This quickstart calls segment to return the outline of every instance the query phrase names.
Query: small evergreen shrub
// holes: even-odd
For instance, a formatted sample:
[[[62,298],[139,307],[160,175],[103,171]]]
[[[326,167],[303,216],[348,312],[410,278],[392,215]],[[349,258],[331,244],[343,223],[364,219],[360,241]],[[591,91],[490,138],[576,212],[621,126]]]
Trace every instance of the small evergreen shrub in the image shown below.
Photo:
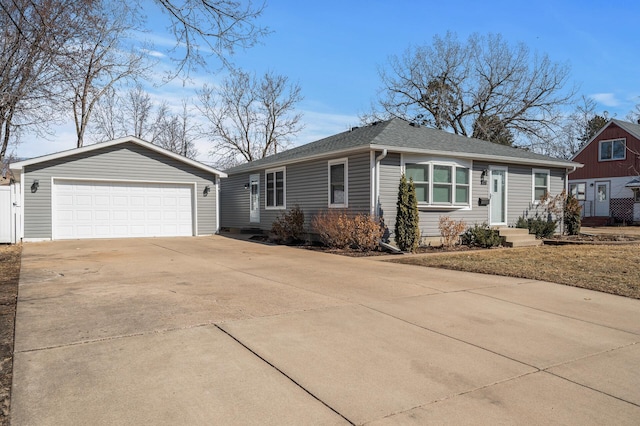
[[[457,221],[450,219],[449,216],[440,216],[439,221],[439,228],[442,239],[442,242],[445,247],[452,247],[458,243],[460,235],[466,228],[466,224],[463,220]]]
[[[519,217],[516,223],[516,228],[521,228],[528,229],[530,234],[535,234],[537,238],[541,239],[551,237],[555,233],[557,222],[552,220],[546,219],[536,214],[536,216],[532,218]]]
[[[304,214],[302,209],[297,205],[289,211],[284,213],[280,217],[279,215],[272,224],[271,232],[274,239],[279,242],[286,243],[292,243],[302,240],[305,233],[304,226]]]
[[[580,233],[581,223],[581,211],[582,207],[577,199],[571,194],[569,194],[566,199],[565,207],[564,212],[564,218],[565,232],[569,235],[577,235]]]
[[[420,242],[419,215],[415,186],[411,178],[408,183],[404,174],[401,177],[398,191],[397,210],[395,228],[395,241],[397,246],[400,250],[414,252],[417,248]]]
[[[461,243],[471,247],[479,247],[486,248],[497,247],[502,244],[502,237],[500,237],[498,230],[490,228],[486,222],[480,225],[476,224],[473,227],[469,227],[461,236]]]

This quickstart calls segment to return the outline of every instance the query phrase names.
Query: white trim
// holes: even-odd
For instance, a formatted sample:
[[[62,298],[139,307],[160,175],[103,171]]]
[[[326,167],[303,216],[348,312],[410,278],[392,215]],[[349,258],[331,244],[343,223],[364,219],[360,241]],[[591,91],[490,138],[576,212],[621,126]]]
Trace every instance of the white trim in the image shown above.
[[[417,164],[428,165],[428,187],[429,199],[432,203],[426,202],[418,203],[419,210],[472,210],[472,189],[473,161],[465,161],[455,158],[445,157],[406,155],[402,154],[400,171],[406,175],[406,164]],[[451,203],[433,203],[433,189],[434,183],[433,178],[435,166],[443,166],[451,168]],[[468,199],[466,204],[455,203],[456,189],[456,168],[462,168],[467,169],[468,175]]]
[[[376,215],[376,201],[375,203],[377,185],[376,187],[376,177],[377,169],[375,161],[375,152],[370,150],[370,183],[369,187],[370,193],[370,216],[373,217]]]
[[[550,195],[551,191],[550,184],[551,186],[551,173],[549,169],[540,169],[532,168],[531,174],[532,178],[532,185],[531,189],[532,191],[531,196],[532,204],[536,205],[540,204],[540,200],[536,199],[535,192],[536,185],[535,182],[535,177],[536,173],[541,174],[547,174],[547,194]]]
[[[623,138],[618,138],[602,140],[598,141],[598,162],[622,161],[626,160],[627,142],[626,137],[621,137]],[[622,158],[613,158],[613,143],[617,141],[623,141],[624,145],[623,156]],[[601,158],[601,147],[603,143],[608,143],[612,143],[611,150],[612,158],[606,159]]]
[[[26,166],[62,158],[69,156],[85,153],[95,150],[130,142],[141,146],[181,162],[213,174],[216,174],[221,177],[227,177],[227,174],[194,160],[185,157],[135,137],[131,136],[120,138],[109,141],[98,143],[47,155],[11,164],[9,169],[20,171]]]
[[[87,182],[110,183],[116,183],[125,184],[129,183],[136,184],[160,184],[175,185],[187,187],[191,187],[192,215],[192,236],[198,236],[197,205],[198,187],[197,182],[161,181],[143,180],[108,179],[100,178],[85,178],[59,177],[51,176],[50,204],[51,206],[51,236],[50,240],[54,241],[57,240],[57,230],[55,229],[56,219],[56,211],[55,196],[56,190],[55,181]]]
[[[327,161],[328,181],[328,208],[348,208],[348,157],[337,159]],[[339,165],[344,164],[343,183],[344,181],[344,202],[339,204],[337,203],[331,203],[331,167],[334,165]]]
[[[490,226],[499,225],[507,225],[508,221],[508,196],[509,192],[508,187],[508,177],[509,173],[508,170],[508,166],[504,166],[488,165],[489,175],[489,190],[488,192],[491,200],[491,195],[492,191],[491,186],[493,182],[492,181],[493,176],[492,175],[493,171],[499,170],[504,171],[504,222],[491,222],[492,214],[492,206],[493,205],[489,204],[488,213],[488,222]]]
[[[216,186],[216,198],[215,202],[216,214],[216,229],[215,233],[218,234],[220,231],[220,178],[221,177],[218,176],[214,177],[214,183]],[[196,214],[197,216],[197,211]]]
[[[287,191],[286,178],[286,167],[282,167],[266,169],[264,170],[265,177],[264,183],[265,191],[265,210],[286,210],[286,195]],[[283,173],[283,205],[281,206],[276,205],[272,206],[268,206],[268,194],[267,196],[268,182],[267,175],[274,172],[274,197],[277,198],[276,193],[277,195],[277,182],[275,174],[280,171],[284,172]],[[276,200],[274,199],[274,204],[275,204]]]

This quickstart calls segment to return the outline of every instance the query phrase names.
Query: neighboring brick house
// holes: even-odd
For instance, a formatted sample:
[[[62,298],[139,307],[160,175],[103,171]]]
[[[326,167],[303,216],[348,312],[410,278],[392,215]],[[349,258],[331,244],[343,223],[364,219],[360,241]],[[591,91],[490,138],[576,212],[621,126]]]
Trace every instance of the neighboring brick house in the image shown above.
[[[586,223],[594,225],[609,223],[625,223],[640,222],[640,125],[623,121],[612,119],[574,156],[573,161],[584,164],[583,168],[577,169],[569,175],[569,189],[580,201],[583,206],[583,213]]]

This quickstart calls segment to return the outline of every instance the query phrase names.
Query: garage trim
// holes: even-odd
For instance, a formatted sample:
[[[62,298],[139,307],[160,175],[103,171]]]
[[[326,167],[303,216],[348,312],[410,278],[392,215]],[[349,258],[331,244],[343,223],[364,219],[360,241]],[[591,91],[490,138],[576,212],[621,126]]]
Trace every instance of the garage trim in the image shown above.
[[[55,226],[57,222],[56,211],[57,205],[56,194],[57,190],[55,182],[84,182],[88,183],[95,182],[100,183],[129,184],[149,184],[185,186],[191,187],[191,210],[192,232],[192,236],[198,236],[197,207],[197,182],[171,181],[141,180],[109,179],[92,178],[56,177],[51,177],[51,240],[55,240],[59,239],[58,231]]]

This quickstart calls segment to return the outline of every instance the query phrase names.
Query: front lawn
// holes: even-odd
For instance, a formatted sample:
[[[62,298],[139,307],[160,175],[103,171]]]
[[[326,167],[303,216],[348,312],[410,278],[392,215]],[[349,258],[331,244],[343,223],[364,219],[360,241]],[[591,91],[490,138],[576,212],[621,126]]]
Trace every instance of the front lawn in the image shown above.
[[[497,249],[401,258],[390,260],[399,263],[464,271],[524,278],[546,281],[579,287],[640,299],[640,243],[630,245],[587,245],[547,246],[512,249]]]

